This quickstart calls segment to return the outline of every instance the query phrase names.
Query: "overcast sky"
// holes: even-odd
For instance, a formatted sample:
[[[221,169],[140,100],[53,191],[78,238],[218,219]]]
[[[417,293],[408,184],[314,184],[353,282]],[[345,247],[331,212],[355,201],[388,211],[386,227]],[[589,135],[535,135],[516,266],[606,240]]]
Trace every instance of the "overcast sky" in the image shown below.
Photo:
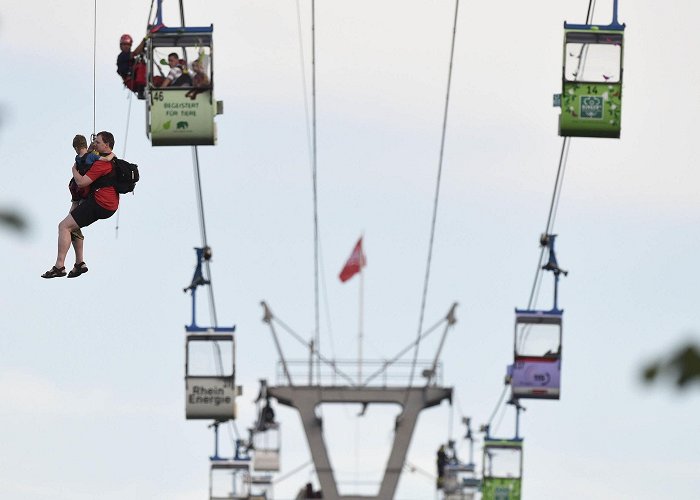
[[[190,299],[181,291],[191,278],[200,237],[190,147],[151,147],[146,137],[144,102],[129,99],[115,71],[120,34],[143,34],[150,1],[97,2],[96,128],[116,134],[116,152],[139,165],[142,178],[134,195],[122,196],[117,238],[115,217],[86,228],[85,257],[90,272],[76,280],[39,278],[55,260],[56,226],[68,210],[72,136],[93,132],[93,2],[86,0],[28,3],[0,0],[0,40],[6,71],[0,105],[1,208],[19,209],[31,223],[26,235],[0,232],[5,266],[0,337],[0,497],[15,500],[206,499],[212,436],[205,423],[184,419],[184,326],[190,319]],[[643,386],[639,374],[645,363],[698,335],[700,328],[698,158],[700,66],[696,65],[698,4],[689,0],[621,3],[619,19],[627,24],[621,139],[572,139],[556,226],[559,264],[570,272],[560,286],[560,305],[565,309],[561,401],[526,402],[521,428],[525,441],[524,498],[617,499],[693,498],[700,488],[700,400],[695,392],[678,393],[668,385]],[[407,462],[434,475],[435,450],[448,438],[461,439],[460,417],[471,416],[476,425],[487,422],[501,393],[506,365],[512,361],[513,308],[527,305],[561,148],[552,94],[560,92],[563,22],[585,22],[586,0],[542,2],[461,2],[440,200],[425,325],[433,325],[458,301],[457,322],[443,351],[443,384],[455,387],[455,405],[431,408],[420,417]],[[355,358],[359,282],[340,283],[336,277],[360,234],[365,236],[365,356],[372,360],[389,358],[416,338],[438,161],[454,2],[429,0],[317,1],[318,190],[323,271],[321,347],[327,357]],[[188,25],[214,25],[215,95],[225,103],[225,115],[217,117],[219,145],[199,148],[208,235],[219,324],[237,324],[237,383],[243,385],[237,427],[242,433],[254,421],[258,379],[275,380],[277,356],[258,302],[265,299],[277,315],[305,339],[314,332],[312,189],[304,92],[310,93],[310,2],[301,0],[302,51],[294,0],[185,2]],[[377,472],[376,457],[390,442],[392,412],[370,407],[366,417],[355,418],[356,409],[324,410],[326,428],[337,454],[334,463],[344,478],[364,479]],[[277,406],[283,435],[281,477],[310,459],[296,411]],[[416,471],[402,475],[397,498],[411,500],[434,498],[434,480]],[[275,486],[275,499],[290,499],[314,475],[310,466]],[[304,359],[308,354],[287,336],[282,339],[289,358]],[[496,431],[505,438],[513,434],[513,414],[505,414]],[[612,0],[596,6],[596,22],[609,22]],[[177,1],[166,0],[166,24],[177,25]],[[437,337],[421,344],[420,359],[434,356]],[[549,288],[543,287],[540,306],[550,305]]]

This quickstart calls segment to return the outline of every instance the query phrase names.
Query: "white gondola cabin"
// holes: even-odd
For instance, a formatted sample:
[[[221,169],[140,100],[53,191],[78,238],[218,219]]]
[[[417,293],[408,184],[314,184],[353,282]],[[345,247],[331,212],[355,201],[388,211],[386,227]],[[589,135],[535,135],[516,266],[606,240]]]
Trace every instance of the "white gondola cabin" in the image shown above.
[[[514,363],[508,366],[507,379],[512,389],[512,397],[516,400],[520,398],[543,399],[560,399],[561,364],[562,356],[562,324],[563,312],[558,305],[558,284],[561,273],[565,276],[569,273],[559,267],[554,249],[556,234],[543,234],[540,239],[540,245],[549,249],[549,260],[541,269],[552,273],[554,278],[554,302],[551,310],[515,310],[514,353]]]
[[[185,371],[186,393],[186,419],[212,419],[218,421],[224,421],[236,418],[236,406],[235,397],[239,394],[235,384],[235,346],[233,333],[191,333],[186,336],[186,362]]]
[[[250,482],[250,500],[268,500],[273,498],[273,487],[272,476],[268,474],[261,474],[259,475],[251,475]]]
[[[278,472],[280,468],[280,432],[279,423],[273,423],[268,425],[264,431],[256,431],[252,433],[253,455],[253,470],[263,472]]]
[[[513,398],[559,399],[560,391],[561,361],[562,329],[562,311],[540,311],[516,310],[514,345],[514,363],[510,368],[509,375]]]
[[[212,460],[210,468],[210,477],[209,500],[248,500],[250,497],[250,462],[245,460]]]

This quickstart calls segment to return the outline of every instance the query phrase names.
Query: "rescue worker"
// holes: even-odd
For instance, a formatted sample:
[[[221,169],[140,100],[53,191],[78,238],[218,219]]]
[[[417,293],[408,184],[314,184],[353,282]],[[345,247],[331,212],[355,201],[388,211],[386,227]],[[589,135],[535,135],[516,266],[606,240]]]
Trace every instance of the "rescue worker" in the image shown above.
[[[139,99],[145,99],[144,91],[146,84],[146,63],[139,57],[144,51],[145,43],[147,38],[144,38],[134,51],[131,50],[133,39],[129,34],[123,34],[120,39],[120,52],[117,58],[117,72],[122,78],[124,85],[131,90],[136,93]]]

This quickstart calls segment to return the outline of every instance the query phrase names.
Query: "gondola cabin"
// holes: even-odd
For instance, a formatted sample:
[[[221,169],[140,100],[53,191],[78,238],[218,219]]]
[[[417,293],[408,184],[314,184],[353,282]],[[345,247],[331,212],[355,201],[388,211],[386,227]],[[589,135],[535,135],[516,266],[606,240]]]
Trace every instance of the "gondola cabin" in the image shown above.
[[[235,347],[233,333],[191,333],[186,336],[186,360],[185,371],[186,393],[186,419],[206,419],[220,421],[230,420],[236,418],[236,404],[235,399],[239,392],[235,384]]]
[[[212,460],[210,468],[210,477],[209,500],[248,500],[250,497],[250,462],[243,460],[235,460]]]
[[[208,27],[181,27],[175,28],[163,27],[150,35],[146,48],[148,64],[147,73],[147,134],[153,146],[204,145],[214,145],[216,141],[216,125],[214,121],[215,116],[222,113],[223,105],[213,98],[214,81],[213,60],[213,25]]]
[[[271,500],[273,498],[273,487],[272,476],[268,474],[260,474],[256,475],[252,475],[250,479],[250,495],[249,500]]]
[[[484,441],[483,454],[483,465],[482,500],[520,500],[521,496],[523,461],[523,439],[495,439],[486,437]]]
[[[562,76],[561,113],[559,117],[559,136],[587,137],[619,138],[621,129],[621,114],[623,70],[624,24],[617,23],[617,1],[615,1],[613,22],[608,26],[564,23],[563,71]]]
[[[253,453],[253,470],[260,472],[278,472],[280,469],[280,428],[279,423],[274,423],[267,426],[264,431],[256,431],[252,433]]]
[[[474,464],[454,463],[449,463],[445,465],[444,474],[444,480],[442,488],[444,495],[444,500],[474,500],[477,492],[481,485],[481,480],[475,477],[474,478],[475,468]]]
[[[516,310],[514,344],[514,363],[508,369],[513,398],[546,399],[560,399],[560,388],[562,344],[562,310],[542,311]]]

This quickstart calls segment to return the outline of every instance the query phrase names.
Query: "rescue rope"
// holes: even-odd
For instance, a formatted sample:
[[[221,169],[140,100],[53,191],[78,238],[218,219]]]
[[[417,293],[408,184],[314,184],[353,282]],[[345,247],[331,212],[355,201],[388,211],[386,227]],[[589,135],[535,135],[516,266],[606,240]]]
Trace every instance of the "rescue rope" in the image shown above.
[[[459,0],[455,0],[455,6],[449,65],[447,83],[442,129],[438,168],[433,210],[430,233],[429,244],[426,268],[416,340],[408,387],[412,387],[412,384],[415,373],[415,368],[417,361],[426,305],[435,233],[443,164],[444,152],[451,85],[458,16]]]
[[[94,11],[93,34],[93,119],[92,136],[94,137],[96,130],[96,50],[97,44],[96,40],[97,32],[97,0],[94,0]]]
[[[130,116],[133,93],[130,91],[128,95],[128,102],[127,117],[124,135],[124,145],[122,153],[122,158],[126,157],[127,144],[128,136],[130,121]],[[115,229],[115,239],[118,239],[119,222],[120,212],[119,207],[116,214]]]

